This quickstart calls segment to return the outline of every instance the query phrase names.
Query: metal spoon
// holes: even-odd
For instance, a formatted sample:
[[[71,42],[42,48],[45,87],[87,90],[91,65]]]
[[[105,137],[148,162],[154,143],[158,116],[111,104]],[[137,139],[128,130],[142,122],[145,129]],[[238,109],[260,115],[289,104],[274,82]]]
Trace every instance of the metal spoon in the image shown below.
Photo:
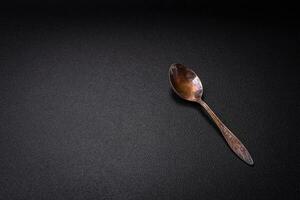
[[[171,64],[169,71],[169,77],[170,83],[173,89],[177,95],[186,100],[199,103],[207,112],[211,118],[215,123],[220,130],[223,136],[232,150],[237,156],[248,164],[253,166],[254,162],[250,154],[246,148],[241,142],[222,122],[205,102],[201,99],[203,92],[203,87],[201,82],[199,78],[195,72],[181,64]]]

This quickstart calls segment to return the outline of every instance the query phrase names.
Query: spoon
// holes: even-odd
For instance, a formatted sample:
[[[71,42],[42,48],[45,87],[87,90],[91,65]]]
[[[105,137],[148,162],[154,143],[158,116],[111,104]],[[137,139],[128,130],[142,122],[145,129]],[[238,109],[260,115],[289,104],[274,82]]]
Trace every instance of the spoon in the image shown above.
[[[169,71],[169,80],[173,90],[174,90],[177,95],[186,100],[198,103],[205,109],[211,118],[218,127],[229,146],[232,150],[239,158],[245,162],[250,165],[255,164],[250,154],[246,148],[241,142],[223,123],[205,102],[202,100],[203,88],[202,84],[199,78],[195,72],[187,67],[181,64],[171,64]]]

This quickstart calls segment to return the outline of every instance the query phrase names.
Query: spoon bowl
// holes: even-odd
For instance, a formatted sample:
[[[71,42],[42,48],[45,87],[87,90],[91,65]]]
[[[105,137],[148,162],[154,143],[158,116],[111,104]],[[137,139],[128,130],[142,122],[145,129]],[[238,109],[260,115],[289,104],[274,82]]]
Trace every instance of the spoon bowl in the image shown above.
[[[173,64],[170,66],[169,73],[169,78],[171,85],[173,89],[176,93],[178,95],[182,98],[187,100],[196,102],[200,100],[202,96],[203,92],[203,87],[201,82],[199,78],[195,72],[181,64]]]

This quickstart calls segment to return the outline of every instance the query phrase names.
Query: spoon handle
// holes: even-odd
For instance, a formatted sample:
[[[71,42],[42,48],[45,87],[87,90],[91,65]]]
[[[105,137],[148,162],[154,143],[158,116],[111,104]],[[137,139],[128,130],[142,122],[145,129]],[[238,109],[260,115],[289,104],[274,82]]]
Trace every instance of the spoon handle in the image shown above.
[[[252,165],[254,164],[254,162],[250,154],[246,148],[238,138],[229,130],[217,116],[212,110],[203,100],[199,100],[198,102],[207,112],[218,127],[229,146],[236,155],[241,159],[247,163],[247,164]]]

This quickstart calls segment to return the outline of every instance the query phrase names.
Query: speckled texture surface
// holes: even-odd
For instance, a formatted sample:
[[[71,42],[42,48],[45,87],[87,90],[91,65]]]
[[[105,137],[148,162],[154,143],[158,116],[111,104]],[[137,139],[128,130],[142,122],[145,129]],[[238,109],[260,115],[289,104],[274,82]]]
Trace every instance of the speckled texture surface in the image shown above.
[[[110,13],[93,16],[53,16],[49,15],[33,16],[1,16],[0,45],[0,199],[137,199],[276,199],[295,199],[299,193],[299,182],[297,178],[299,167],[299,139],[297,127],[299,110],[299,101],[297,97],[299,83],[297,71],[299,64],[299,35],[294,26],[282,21],[272,21],[250,20],[178,14],[149,13]],[[233,155],[218,131],[199,106],[183,101],[171,92],[168,77],[169,65],[176,62],[183,63],[192,68],[201,78],[204,89],[204,99],[226,124],[245,144],[255,160],[255,167],[249,167]]]

